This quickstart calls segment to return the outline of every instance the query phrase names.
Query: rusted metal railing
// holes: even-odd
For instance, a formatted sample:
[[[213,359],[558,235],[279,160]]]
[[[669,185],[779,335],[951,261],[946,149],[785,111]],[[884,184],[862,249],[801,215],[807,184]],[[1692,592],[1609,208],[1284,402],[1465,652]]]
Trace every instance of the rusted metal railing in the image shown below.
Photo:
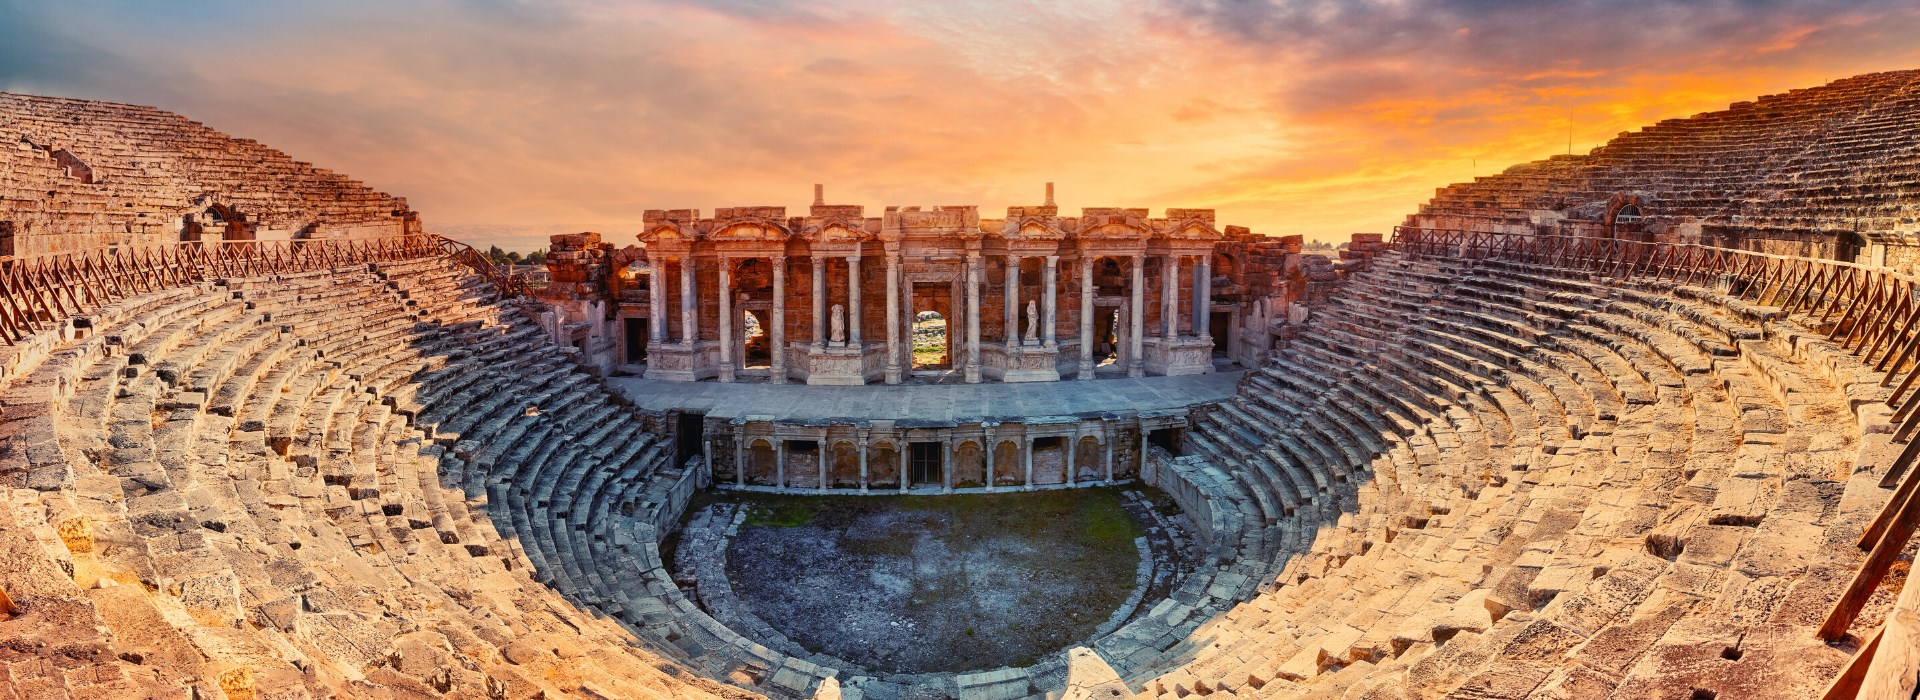
[[[1623,280],[1644,279],[1707,286],[1734,298],[1760,306],[1776,307],[1785,315],[1797,319],[1880,373],[1880,386],[1894,387],[1887,401],[1895,427],[1892,440],[1905,445],[1887,469],[1879,485],[1894,488],[1891,497],[1857,542],[1868,555],[1817,631],[1827,641],[1842,640],[1863,607],[1888,574],[1920,524],[1920,469],[1913,468],[1920,446],[1914,434],[1920,426],[1920,391],[1915,391],[1920,370],[1920,300],[1916,300],[1916,277],[1890,269],[1848,262],[1779,255],[1702,245],[1596,238],[1399,227],[1389,246],[1410,255],[1480,260],[1492,259],[1581,272]],[[1854,661],[1835,680],[1827,697],[1848,697],[1873,675],[1912,673],[1916,663],[1911,650],[1892,650],[1879,642],[1884,633],[1911,637],[1913,610],[1896,610],[1887,627],[1868,635]],[[1902,596],[1903,602],[1920,606],[1920,597]]]
[[[0,260],[0,340],[12,345],[32,334],[52,328],[68,318],[86,314],[116,300],[143,293],[189,285],[213,279],[316,270],[427,257],[448,257],[473,269],[509,295],[523,291],[515,279],[494,267],[484,256],[470,246],[432,234],[355,239],[248,241],[205,241],[139,246],[116,246],[63,253]]]

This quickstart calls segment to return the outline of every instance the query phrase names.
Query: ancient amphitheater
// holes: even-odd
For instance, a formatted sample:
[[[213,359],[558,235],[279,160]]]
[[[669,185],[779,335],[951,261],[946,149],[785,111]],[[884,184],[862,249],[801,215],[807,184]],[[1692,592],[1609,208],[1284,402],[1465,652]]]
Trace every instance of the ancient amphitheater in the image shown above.
[[[984,220],[977,208],[815,205],[802,217],[775,207],[650,211],[639,242],[557,237],[548,286],[530,287],[463,245],[429,234],[403,200],[161,110],[0,93],[0,496],[0,698],[594,697],[958,698],[1427,697],[1683,698],[1913,697],[1920,660],[1920,595],[1905,587],[1920,512],[1915,378],[1920,376],[1920,71],[1858,76],[1628,133],[1586,155],[1554,158],[1444,189],[1391,236],[1360,236],[1331,261],[1286,238],[1216,226],[1211,210],[1060,209],[1048,200]],[[886,667],[863,647],[919,639],[905,630],[822,645],[737,573],[782,549],[765,523],[822,503],[967,504],[964,515],[1027,497],[1118,499],[1120,566],[1090,585],[1114,596],[1086,611],[1057,599],[1014,621],[1041,632],[1084,617],[1086,630],[1015,663],[930,670]],[[1007,570],[980,586],[1015,590],[1033,582]],[[1068,541],[1071,528],[1049,521],[1029,537]],[[888,596],[826,591],[880,606]]]

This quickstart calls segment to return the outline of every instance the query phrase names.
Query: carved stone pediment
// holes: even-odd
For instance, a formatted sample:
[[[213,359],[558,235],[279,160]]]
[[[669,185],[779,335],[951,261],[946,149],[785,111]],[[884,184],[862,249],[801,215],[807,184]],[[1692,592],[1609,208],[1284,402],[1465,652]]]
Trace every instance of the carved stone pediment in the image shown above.
[[[859,221],[848,221],[839,217],[829,217],[814,225],[810,225],[802,234],[809,242],[830,244],[835,243],[853,243],[871,240],[875,237]]]
[[[698,232],[673,221],[665,221],[645,230],[638,236],[643,245],[671,244],[691,242],[699,238]]]

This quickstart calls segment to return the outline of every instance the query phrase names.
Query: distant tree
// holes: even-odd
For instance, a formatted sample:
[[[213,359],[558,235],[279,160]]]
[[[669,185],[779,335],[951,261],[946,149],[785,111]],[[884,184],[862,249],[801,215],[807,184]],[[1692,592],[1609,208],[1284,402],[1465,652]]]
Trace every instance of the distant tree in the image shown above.
[[[546,249],[536,249],[523,260],[523,264],[536,265],[545,265],[547,253]]]
[[[511,264],[521,264],[523,260],[523,257],[518,251],[506,253],[506,260]]]

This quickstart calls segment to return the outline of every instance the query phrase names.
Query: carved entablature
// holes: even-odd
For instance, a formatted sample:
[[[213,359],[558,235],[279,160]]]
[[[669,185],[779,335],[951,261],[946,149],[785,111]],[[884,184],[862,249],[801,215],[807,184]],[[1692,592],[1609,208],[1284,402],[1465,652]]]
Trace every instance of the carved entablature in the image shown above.
[[[969,241],[977,241],[984,237],[986,232],[982,231],[977,206],[937,206],[930,210],[923,210],[918,206],[890,209],[887,213],[885,229],[895,230],[905,237],[956,237]]]

